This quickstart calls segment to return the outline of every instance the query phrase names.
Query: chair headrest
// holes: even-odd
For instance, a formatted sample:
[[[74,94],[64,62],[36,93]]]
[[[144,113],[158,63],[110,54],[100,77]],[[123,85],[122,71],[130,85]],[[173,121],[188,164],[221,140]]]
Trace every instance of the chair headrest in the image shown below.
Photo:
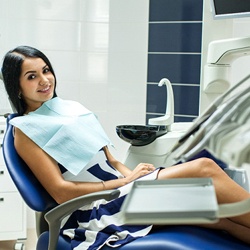
[[[32,172],[26,164],[17,153],[14,146],[13,127],[9,122],[12,118],[17,117],[17,114],[10,114],[7,118],[7,126],[5,135],[3,141],[3,154],[6,166],[11,177],[14,183],[22,197],[28,206],[32,209],[36,211],[45,211],[51,208],[56,206],[57,204],[51,196],[47,192],[33,174]]]

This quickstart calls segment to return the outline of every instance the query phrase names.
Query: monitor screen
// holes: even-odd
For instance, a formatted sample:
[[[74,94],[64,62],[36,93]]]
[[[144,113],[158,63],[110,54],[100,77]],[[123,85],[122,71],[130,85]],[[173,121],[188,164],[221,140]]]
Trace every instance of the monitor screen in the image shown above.
[[[211,0],[213,14],[215,19],[232,18],[246,17],[250,17],[250,0]]]

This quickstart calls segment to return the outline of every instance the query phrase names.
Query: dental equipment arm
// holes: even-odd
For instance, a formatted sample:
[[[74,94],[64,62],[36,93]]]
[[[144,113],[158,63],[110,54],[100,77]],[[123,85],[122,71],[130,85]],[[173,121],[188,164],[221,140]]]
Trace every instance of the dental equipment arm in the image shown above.
[[[222,95],[217,98],[199,117],[195,120],[193,124],[190,128],[178,141],[174,146],[171,151],[171,153],[172,153],[178,149],[182,144],[186,142],[187,139],[197,131],[198,131],[203,123],[217,110],[219,106],[223,104],[223,103],[227,97],[232,95],[232,93],[235,97],[234,101],[235,100],[239,98],[246,93],[250,91],[250,86],[246,87],[245,90],[240,93],[236,94],[233,93],[240,87],[244,86],[244,85],[249,78],[250,80],[250,74],[248,75],[233,86],[227,91]]]
[[[222,138],[222,140],[218,143],[220,144],[217,150],[215,150],[214,154],[218,157],[225,162],[229,162],[234,166],[239,167],[243,165],[245,163],[250,163],[250,124],[248,123],[237,129],[237,131],[232,131]]]
[[[245,94],[238,99],[233,98],[230,102],[221,107],[203,124],[202,129],[196,133],[192,139],[192,142],[178,155],[176,155],[176,159],[183,161],[185,161],[189,159],[203,149],[206,148],[210,149],[209,146],[209,142],[212,138],[216,136],[217,130],[223,128],[221,127],[229,122],[233,122],[234,116],[239,112],[243,112],[241,107],[245,107],[245,104],[248,105],[250,101],[250,92],[246,92]],[[241,165],[238,161],[237,166]],[[225,161],[229,164],[232,162]],[[240,159],[244,161],[247,159]],[[216,152],[213,153],[216,155]],[[242,124],[238,124],[239,126]]]
[[[164,116],[156,118],[153,118],[149,119],[149,123],[150,125],[154,125],[167,126],[169,132],[170,130],[171,132],[171,125],[173,124],[174,120],[174,101],[173,90],[170,81],[166,78],[162,78],[158,85],[160,87],[164,85],[165,83],[166,87],[167,93],[166,114]]]
[[[244,37],[242,38],[236,38],[220,40],[214,41],[209,44],[208,51],[207,63],[204,69],[204,92],[209,93],[222,93],[226,91],[230,86],[229,76],[229,72],[231,67],[231,63],[239,57],[246,56],[250,54],[250,37]]]

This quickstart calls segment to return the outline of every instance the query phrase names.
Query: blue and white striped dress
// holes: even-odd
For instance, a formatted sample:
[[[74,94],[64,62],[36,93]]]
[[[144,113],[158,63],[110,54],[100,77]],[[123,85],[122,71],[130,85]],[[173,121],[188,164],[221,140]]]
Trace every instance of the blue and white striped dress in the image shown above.
[[[133,184],[131,183],[120,188],[120,195],[118,198],[111,201],[102,200],[98,200],[90,204],[85,205],[76,211],[64,220],[61,229],[61,233],[70,237],[71,241],[72,249],[77,250],[93,250],[99,249],[105,244],[112,247],[117,247],[123,244],[125,244],[139,237],[147,235],[150,231],[152,227],[151,225],[147,226],[130,226],[123,224],[122,216],[120,210],[122,204],[126,195],[130,190]],[[122,174],[112,167],[108,162],[103,150],[100,150],[87,166],[76,176],[67,171],[63,173],[64,179],[72,181],[95,182],[105,181],[119,178],[123,178]],[[137,180],[155,180],[158,172],[157,170]]]

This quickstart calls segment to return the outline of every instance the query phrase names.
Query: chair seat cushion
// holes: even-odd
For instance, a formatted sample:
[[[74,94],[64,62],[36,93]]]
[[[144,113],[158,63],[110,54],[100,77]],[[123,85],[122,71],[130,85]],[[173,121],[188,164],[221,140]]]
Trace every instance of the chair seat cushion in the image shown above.
[[[212,230],[193,226],[170,226],[163,229],[157,230],[146,236],[138,239],[130,243],[115,249],[120,250],[150,250],[154,249],[161,250],[201,250],[199,249],[208,250],[212,250],[216,249],[225,250],[237,249],[244,250],[250,250],[250,246],[221,231]],[[37,245],[37,250],[41,250],[48,249],[48,232],[45,232],[39,237]],[[71,250],[70,245],[69,239],[60,236],[59,238],[57,250]],[[109,250],[114,249],[106,246],[101,249],[104,250]]]

